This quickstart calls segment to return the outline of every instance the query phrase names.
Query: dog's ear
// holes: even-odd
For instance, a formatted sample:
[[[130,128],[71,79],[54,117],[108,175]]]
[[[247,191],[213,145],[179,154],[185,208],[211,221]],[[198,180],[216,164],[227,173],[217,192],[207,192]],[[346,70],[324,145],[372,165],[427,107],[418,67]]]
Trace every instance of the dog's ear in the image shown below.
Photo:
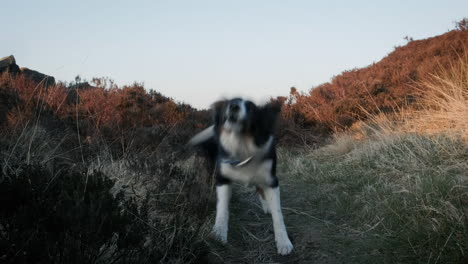
[[[225,105],[226,107],[227,101],[225,100],[221,100],[212,104],[211,107],[213,114],[213,120],[215,128],[217,128],[223,123],[224,119]]]
[[[254,126],[254,135],[255,143],[259,146],[265,144],[268,140],[271,135],[274,134],[278,117],[281,110],[281,104],[277,102],[273,101],[258,108],[255,119]]]
[[[270,124],[274,126],[278,118],[281,111],[281,106],[283,105],[279,102],[275,101],[271,101],[262,107],[262,115],[266,122],[266,124]]]

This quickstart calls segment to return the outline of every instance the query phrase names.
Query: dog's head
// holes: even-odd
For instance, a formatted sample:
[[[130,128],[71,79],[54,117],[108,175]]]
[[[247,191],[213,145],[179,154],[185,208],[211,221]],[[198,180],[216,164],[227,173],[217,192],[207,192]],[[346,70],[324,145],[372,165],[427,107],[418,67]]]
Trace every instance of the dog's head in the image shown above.
[[[240,98],[235,98],[228,100],[222,100],[217,102],[212,105],[215,130],[219,131],[224,130],[237,133],[248,134],[259,140],[258,143],[262,143],[262,141],[274,132],[275,124],[282,106],[276,102],[271,102],[262,106],[258,106],[251,101]]]
[[[255,144],[258,146],[265,144],[274,133],[276,121],[281,109],[281,104],[277,102],[271,102],[259,107],[251,101],[239,98],[235,98],[230,100],[222,100],[217,102],[212,105],[214,124],[195,135],[188,143],[190,146],[203,145],[209,146],[216,145],[216,139],[222,132],[235,133],[242,135],[253,137]]]
[[[214,121],[215,128],[220,129],[224,129],[228,131],[236,132],[240,132],[246,129],[248,125],[249,121],[253,117],[257,107],[253,102],[239,98],[235,98],[230,100],[222,100],[215,103],[212,106]]]

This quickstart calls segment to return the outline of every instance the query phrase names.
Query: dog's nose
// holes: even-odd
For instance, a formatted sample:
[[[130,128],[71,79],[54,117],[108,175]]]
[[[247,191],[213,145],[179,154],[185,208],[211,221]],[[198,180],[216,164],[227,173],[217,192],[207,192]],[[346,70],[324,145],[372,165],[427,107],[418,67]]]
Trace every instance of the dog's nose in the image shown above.
[[[235,113],[237,113],[240,109],[239,105],[237,104],[231,104],[230,107],[230,112]]]

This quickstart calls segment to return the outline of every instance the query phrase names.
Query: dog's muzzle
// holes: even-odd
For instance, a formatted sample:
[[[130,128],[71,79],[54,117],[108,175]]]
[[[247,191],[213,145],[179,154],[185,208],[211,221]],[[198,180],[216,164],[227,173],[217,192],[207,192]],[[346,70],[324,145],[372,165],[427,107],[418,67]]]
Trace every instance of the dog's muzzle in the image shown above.
[[[239,116],[241,108],[238,102],[231,102],[229,106],[227,115],[228,117],[228,121],[229,121],[233,123],[237,122],[240,119]]]

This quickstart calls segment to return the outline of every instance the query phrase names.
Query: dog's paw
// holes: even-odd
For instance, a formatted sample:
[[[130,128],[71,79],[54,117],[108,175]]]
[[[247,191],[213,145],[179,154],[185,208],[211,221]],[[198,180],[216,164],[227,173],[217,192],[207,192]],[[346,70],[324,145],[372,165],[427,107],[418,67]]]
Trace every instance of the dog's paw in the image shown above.
[[[268,204],[263,198],[259,197],[259,199],[262,209],[265,214],[267,214],[271,213],[269,208]]]
[[[293,249],[293,245],[292,244],[288,238],[284,238],[286,239],[278,240],[276,244],[277,244],[277,250],[278,254],[282,255],[286,255],[290,254]]]
[[[270,210],[267,203],[266,202],[261,200],[261,205],[264,213],[266,214],[270,214]]]
[[[228,243],[227,242],[227,235],[228,231],[227,227],[221,226],[216,226],[216,224],[213,228],[212,233],[215,238],[224,244]]]

